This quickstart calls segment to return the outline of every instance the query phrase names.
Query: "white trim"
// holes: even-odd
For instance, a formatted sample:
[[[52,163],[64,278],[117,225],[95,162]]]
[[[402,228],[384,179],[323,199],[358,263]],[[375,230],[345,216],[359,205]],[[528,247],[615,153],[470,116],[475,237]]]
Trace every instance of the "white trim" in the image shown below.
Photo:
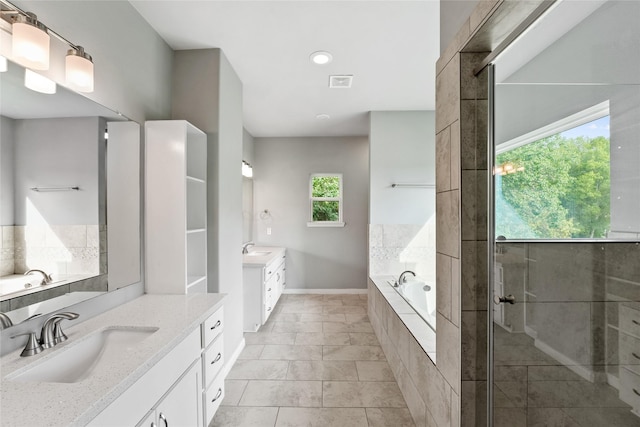
[[[348,289],[286,289],[282,292],[285,294],[367,294],[368,289],[358,289],[350,288]]]
[[[554,135],[579,126],[592,121],[609,115],[609,100],[601,103],[564,118],[555,122],[505,142],[496,145],[495,150],[496,155],[504,153],[549,136]]]
[[[226,378],[229,372],[237,360],[239,356],[245,347],[245,338],[243,337],[240,343],[235,350],[227,360],[221,371],[222,371],[223,377]]]
[[[313,222],[307,222],[307,227],[343,227],[345,226],[345,222],[341,222],[335,221],[337,222],[325,221],[317,221]]]

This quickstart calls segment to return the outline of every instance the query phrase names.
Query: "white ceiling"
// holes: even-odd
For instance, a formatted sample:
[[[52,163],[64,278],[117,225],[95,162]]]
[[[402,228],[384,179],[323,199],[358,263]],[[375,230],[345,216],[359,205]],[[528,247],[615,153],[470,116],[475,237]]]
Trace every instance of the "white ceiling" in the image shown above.
[[[435,110],[435,63],[439,55],[439,0],[389,1],[301,0],[279,1],[212,0],[184,1],[130,0],[133,6],[174,50],[220,47],[243,83],[244,126],[254,137],[285,136],[332,136],[365,135],[369,133],[367,111]],[[328,82],[330,74],[354,75],[352,89],[328,89]],[[309,59],[311,53],[319,50],[329,51],[333,56],[333,62],[323,66],[312,64]],[[320,114],[329,114],[330,120],[320,120],[315,117]]]

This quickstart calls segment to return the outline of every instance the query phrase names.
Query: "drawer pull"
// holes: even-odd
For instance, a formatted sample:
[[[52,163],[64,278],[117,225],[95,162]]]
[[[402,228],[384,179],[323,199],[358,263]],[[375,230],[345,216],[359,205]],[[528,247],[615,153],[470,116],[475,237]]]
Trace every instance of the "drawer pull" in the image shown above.
[[[281,274],[277,273],[277,281],[280,281],[280,275]]]
[[[169,427],[169,425],[167,419],[163,413],[160,413],[159,416],[159,420],[163,421],[165,426],[165,427]]]
[[[635,394],[639,396],[640,396],[640,392],[636,389],[634,388],[632,389]]]
[[[217,362],[221,359],[221,353],[219,352],[216,357],[211,363],[212,365]]]
[[[270,292],[272,289],[273,288],[270,288],[266,291]]]
[[[219,388],[217,393],[215,397],[213,398],[212,403],[219,399],[222,393],[222,389],[220,388]]]
[[[272,307],[269,307],[267,310],[268,312],[271,311]]]
[[[634,319],[632,321],[633,324],[640,326],[640,322]]]
[[[218,320],[215,325],[210,328],[212,330],[213,330],[220,326],[221,324],[221,320]]]
[[[640,356],[634,352],[631,353],[634,358],[635,356],[635,358],[640,360]]]

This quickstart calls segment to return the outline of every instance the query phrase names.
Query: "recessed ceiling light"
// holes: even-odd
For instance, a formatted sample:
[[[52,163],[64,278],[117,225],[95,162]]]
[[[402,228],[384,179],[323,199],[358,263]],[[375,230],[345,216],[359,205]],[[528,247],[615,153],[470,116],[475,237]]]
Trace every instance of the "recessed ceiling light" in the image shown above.
[[[324,65],[330,63],[332,60],[332,56],[329,52],[323,51],[318,51],[311,54],[310,58],[313,63],[320,65]]]
[[[327,114],[318,114],[317,116],[316,114],[316,119],[321,120],[326,120],[330,119],[330,116]]]

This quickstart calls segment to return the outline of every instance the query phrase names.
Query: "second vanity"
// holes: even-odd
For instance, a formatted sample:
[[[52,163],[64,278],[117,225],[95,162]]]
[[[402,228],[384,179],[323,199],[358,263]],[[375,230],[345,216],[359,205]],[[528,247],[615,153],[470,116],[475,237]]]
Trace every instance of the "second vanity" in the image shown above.
[[[144,295],[126,304],[64,330],[69,339],[34,356],[20,357],[21,349],[1,357],[2,387],[1,396],[2,426],[46,425],[135,426],[183,425],[208,426],[224,396],[223,302],[224,294],[197,294],[188,296],[178,295]],[[94,341],[101,344],[91,365],[78,374],[74,372],[82,364],[75,360],[83,348],[92,348]]]
[[[243,255],[244,331],[255,332],[268,320],[285,288],[286,284],[286,249],[279,247],[259,247],[253,246],[248,254]]]

